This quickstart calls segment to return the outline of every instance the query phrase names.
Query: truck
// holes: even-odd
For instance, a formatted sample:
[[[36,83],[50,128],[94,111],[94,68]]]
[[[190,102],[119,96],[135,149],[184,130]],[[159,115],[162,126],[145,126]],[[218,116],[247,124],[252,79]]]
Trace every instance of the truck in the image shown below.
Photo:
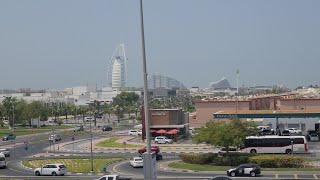
[[[127,178],[121,177],[118,175],[106,175],[101,177],[97,180],[132,180],[132,178]]]

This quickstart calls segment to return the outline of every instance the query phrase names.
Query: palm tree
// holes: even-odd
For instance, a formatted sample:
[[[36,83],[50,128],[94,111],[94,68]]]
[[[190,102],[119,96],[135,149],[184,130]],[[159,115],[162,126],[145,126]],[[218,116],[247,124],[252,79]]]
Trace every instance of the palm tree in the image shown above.
[[[12,128],[13,124],[13,115],[14,107],[16,100],[16,98],[8,97],[7,97],[2,101],[4,109],[4,114],[9,120],[9,124]]]
[[[104,114],[108,114],[108,123],[110,123],[110,114],[112,113],[112,109],[110,104],[105,103],[103,106],[103,112]]]
[[[83,106],[83,105],[79,107],[78,110],[79,114],[83,115],[82,116],[82,120],[84,124],[85,122],[85,117],[86,115],[90,110],[88,106]]]

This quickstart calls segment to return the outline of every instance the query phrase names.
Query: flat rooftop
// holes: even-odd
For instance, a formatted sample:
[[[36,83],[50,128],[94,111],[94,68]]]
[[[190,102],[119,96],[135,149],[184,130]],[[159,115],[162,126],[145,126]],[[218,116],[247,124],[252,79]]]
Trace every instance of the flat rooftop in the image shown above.
[[[318,110],[241,110],[235,111],[237,110],[220,111],[213,114],[213,118],[236,118],[234,117],[243,118],[315,118],[320,117],[320,109]]]

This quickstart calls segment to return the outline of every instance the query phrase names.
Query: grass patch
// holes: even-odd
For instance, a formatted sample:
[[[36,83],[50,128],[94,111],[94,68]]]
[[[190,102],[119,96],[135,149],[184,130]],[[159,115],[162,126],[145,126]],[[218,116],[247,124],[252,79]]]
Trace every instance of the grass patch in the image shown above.
[[[52,126],[47,126],[45,127],[34,128],[30,128],[16,127],[15,131],[14,129],[14,134],[17,136],[26,135],[32,134],[41,133],[52,131]],[[3,126],[5,127],[0,127],[1,131],[0,132],[0,136],[2,137],[8,134],[9,134],[13,133],[13,131],[9,129],[8,130],[8,126]],[[71,126],[63,125],[59,126],[55,126],[56,131],[57,130],[62,129],[69,129],[73,127]]]
[[[81,173],[89,173],[91,170],[91,161],[88,157],[88,159],[74,159],[71,158],[67,159],[51,159],[31,160],[23,160],[22,163],[24,166],[32,168],[37,168],[42,166],[46,164],[51,164],[60,163],[64,164],[67,168],[68,172]],[[93,168],[95,173],[103,173],[103,167],[107,164],[109,164],[116,161],[122,160],[122,158],[98,158],[94,159],[94,168]]]
[[[115,142],[121,138],[117,137],[113,137],[111,138],[97,143],[96,146],[105,147],[121,148],[138,148],[142,146],[140,145],[136,145],[128,144],[124,145],[121,143]]]
[[[73,130],[74,126],[68,125],[62,125],[58,126],[60,125],[55,125],[54,128],[57,129],[71,129],[72,128]],[[35,128],[36,129],[52,129],[52,126],[51,125],[47,125],[43,127]]]
[[[33,133],[32,129],[15,129],[14,132],[15,135],[18,136],[32,134],[41,133],[51,131],[48,129],[35,129]],[[8,129],[1,129],[0,134],[1,137],[5,136],[5,135],[13,133],[13,131]]]
[[[168,166],[172,168],[183,169],[198,171],[225,171],[230,169],[232,167],[226,166],[214,166],[208,165],[192,164],[180,162],[173,162],[168,164]]]
[[[192,164],[181,162],[173,162],[168,164],[168,167],[180,169],[192,170],[197,171],[225,171],[230,169],[232,167],[228,166],[214,166],[208,165]],[[307,167],[305,168],[261,168],[261,171],[320,171],[320,168]]]

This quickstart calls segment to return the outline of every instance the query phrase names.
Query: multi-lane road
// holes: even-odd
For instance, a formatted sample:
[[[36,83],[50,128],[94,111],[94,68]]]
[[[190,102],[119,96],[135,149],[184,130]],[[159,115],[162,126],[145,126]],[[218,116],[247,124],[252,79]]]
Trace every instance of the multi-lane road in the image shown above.
[[[0,169],[0,178],[3,177],[19,178],[23,177],[29,179],[38,179],[34,175],[32,169],[27,169],[20,164],[23,159],[39,153],[45,153],[44,149],[51,146],[47,138],[49,133],[44,133],[40,134],[36,134],[29,136],[22,136],[18,138],[15,145],[10,145],[10,142],[0,142],[0,146],[5,147],[11,146],[11,157],[7,158],[8,162],[8,169]],[[219,175],[225,175],[225,172],[192,172],[173,170],[166,170],[158,166],[158,175],[159,179],[205,179]],[[308,179],[320,179],[320,172],[263,172],[263,175],[254,178],[242,177],[235,179]],[[143,179],[143,168],[132,168],[127,160],[122,162],[108,166],[108,170],[117,174],[135,179]],[[76,140],[84,140],[73,144],[65,145],[65,149],[75,149],[79,151],[72,154],[85,157],[89,156],[89,150],[82,150],[80,145],[87,142],[90,137],[89,133],[86,134],[80,134],[76,136]],[[71,175],[69,174],[64,177],[58,177],[64,179],[94,179],[99,177],[100,175],[79,174]],[[108,151],[104,151],[103,153],[97,153],[94,155],[105,156],[121,155],[125,157],[135,156],[138,155],[129,151],[120,153]],[[178,159],[178,156],[173,153],[164,153],[164,157],[165,161]],[[94,138],[109,137],[113,134],[103,134],[100,132],[94,132]],[[309,143],[310,150],[314,150],[319,149],[319,143]],[[55,145],[56,150],[60,143],[71,142],[72,142],[71,137],[66,137],[58,144]],[[29,141],[28,150],[24,149],[25,145],[22,142]],[[68,152],[62,152],[56,151],[56,154],[68,154]],[[45,177],[50,179],[52,177]]]

